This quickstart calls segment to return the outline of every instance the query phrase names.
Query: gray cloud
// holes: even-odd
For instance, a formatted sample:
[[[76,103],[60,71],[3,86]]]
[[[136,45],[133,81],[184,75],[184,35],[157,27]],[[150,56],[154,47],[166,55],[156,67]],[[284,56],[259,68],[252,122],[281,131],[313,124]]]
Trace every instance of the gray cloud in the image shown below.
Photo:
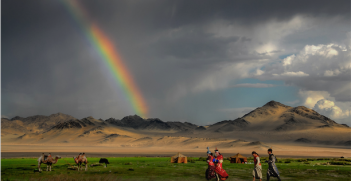
[[[231,119],[215,110],[222,106],[225,99],[218,91],[229,88],[235,80],[250,77],[250,72],[263,66],[266,73],[285,73],[274,62],[279,61],[279,56],[297,53],[308,44],[329,44],[333,42],[342,43],[345,39],[345,33],[349,31],[350,13],[349,1],[321,1],[317,3],[310,1],[271,1],[267,2],[255,1],[233,1],[229,2],[207,1],[80,1],[88,13],[91,21],[96,22],[115,44],[150,107],[150,116],[172,121],[177,120],[186,120],[196,123],[215,121],[219,119]],[[105,65],[88,42],[79,28],[60,1],[49,1],[41,0],[29,1],[14,0],[2,2],[2,114],[12,117],[16,115],[25,116],[36,114],[49,114],[60,111],[80,118],[91,115],[98,118],[121,117],[133,113],[127,100],[123,95],[121,90],[112,78]],[[290,78],[283,79],[286,83],[312,90],[325,90],[327,84],[336,87],[344,87],[337,81],[327,81],[346,79],[343,75],[314,78],[315,76],[303,67],[297,67],[291,71],[303,71],[310,75],[304,82]],[[349,89],[333,92],[332,88],[327,90],[339,100],[346,100],[346,93]],[[328,70],[334,66],[329,64],[322,70]]]
[[[308,45],[296,55],[292,55],[286,58],[282,61],[271,65],[265,65],[264,74],[256,76],[259,78],[264,79],[269,79],[284,80],[289,85],[295,85],[304,90],[311,91],[328,91],[332,97],[335,97],[336,101],[351,101],[350,92],[350,76],[351,68],[350,61],[351,57],[349,45],[345,46],[336,44],[321,45]]]
[[[243,84],[238,84],[231,86],[234,87],[242,87],[257,88],[262,88],[273,87],[278,86],[273,84],[256,83],[255,84],[249,83],[241,83]]]

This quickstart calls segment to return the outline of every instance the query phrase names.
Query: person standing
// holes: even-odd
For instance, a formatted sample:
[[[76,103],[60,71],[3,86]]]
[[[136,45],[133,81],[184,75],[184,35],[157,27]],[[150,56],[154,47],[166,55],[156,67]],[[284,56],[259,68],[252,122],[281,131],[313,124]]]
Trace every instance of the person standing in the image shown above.
[[[259,155],[258,156],[257,152],[253,151],[252,154],[254,158],[254,164],[253,177],[253,181],[255,181],[255,179],[260,179],[260,181],[262,181],[262,168]]]
[[[279,178],[278,179],[278,181],[281,181],[280,177],[279,172],[275,163],[276,161],[276,157],[273,155],[271,147],[270,149],[268,149],[269,158],[268,163],[269,167],[267,171],[267,181],[269,181],[271,176]]]
[[[208,159],[207,157],[208,169],[206,171],[206,179],[209,180],[216,177],[215,172],[215,166],[213,160],[214,158],[212,153],[210,152],[209,147],[206,148],[208,149],[207,153]]]
[[[223,156],[220,153],[216,147],[215,154],[216,158],[214,160],[215,165],[215,169],[217,180],[217,181],[221,180],[225,180],[229,177],[225,170],[222,167],[223,160]]]

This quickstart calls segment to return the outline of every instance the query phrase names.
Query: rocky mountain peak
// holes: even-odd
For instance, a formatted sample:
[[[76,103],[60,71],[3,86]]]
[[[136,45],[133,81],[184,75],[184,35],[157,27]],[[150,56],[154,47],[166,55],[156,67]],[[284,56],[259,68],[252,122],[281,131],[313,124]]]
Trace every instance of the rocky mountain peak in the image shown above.
[[[52,118],[59,118],[66,117],[67,118],[68,117],[73,119],[75,117],[69,116],[71,115],[64,114],[60,112],[59,112],[55,114],[51,114],[51,115],[47,117]]]
[[[314,113],[315,111],[304,106],[299,106],[294,108],[296,109],[294,110],[299,110],[307,112],[313,111]]]
[[[19,116],[16,116],[11,119],[12,121],[15,120],[20,120],[25,119]]]
[[[164,122],[158,118],[148,118],[147,121],[151,121],[160,122]]]
[[[277,102],[273,100],[269,102],[264,105],[263,107],[272,107],[276,108],[281,107],[285,107],[286,108],[290,106],[287,106],[279,102]]]
[[[274,115],[279,111],[278,108],[282,108],[287,109],[293,108],[292,107],[284,105],[284,104],[277,102],[272,100],[264,105],[265,106],[259,107],[244,115],[242,118],[258,118],[264,116],[270,116]]]
[[[86,127],[86,125],[85,124],[81,124],[82,122],[78,120],[68,120],[70,121],[63,122],[56,125],[51,128],[51,130],[55,130],[56,129],[60,130],[72,128],[79,128]]]
[[[340,124],[343,126],[348,128],[350,127],[346,124]]]
[[[292,109],[291,112],[295,113],[301,116],[316,120],[319,120],[324,123],[329,125],[330,124],[337,124],[336,122],[325,116],[321,115],[317,112],[304,106],[299,106]]]
[[[125,117],[121,120],[126,119],[138,120],[142,120],[144,119],[137,115],[130,115]]]
[[[1,118],[2,122],[3,120],[10,121],[10,119],[6,118]]]

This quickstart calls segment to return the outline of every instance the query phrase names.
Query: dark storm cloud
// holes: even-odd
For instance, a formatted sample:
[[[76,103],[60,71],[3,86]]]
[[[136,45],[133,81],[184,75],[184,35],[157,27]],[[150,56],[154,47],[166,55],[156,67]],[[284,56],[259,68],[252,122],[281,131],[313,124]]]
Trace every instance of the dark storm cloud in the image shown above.
[[[173,56],[181,59],[186,58],[190,58],[195,60],[202,57],[211,56],[217,57],[226,53],[228,44],[231,43],[235,43],[239,39],[238,37],[228,38],[217,38],[210,34],[206,34],[202,32],[196,32],[190,31],[192,32],[182,32],[182,34],[178,34],[174,36],[169,36],[159,41],[154,46],[155,53],[159,53],[164,56]],[[202,38],[206,36],[208,38]]]
[[[116,2],[106,1],[84,1],[85,5],[90,10],[91,15],[98,14],[103,19],[109,19],[111,12],[125,15],[118,17],[131,19],[138,23],[142,17],[144,19],[141,23],[149,24],[152,29],[159,26],[169,26],[176,27],[191,24],[201,24],[205,22],[218,19],[233,20],[238,20],[245,24],[253,24],[267,20],[272,18],[277,20],[284,21],[298,14],[300,15],[318,17],[341,16],[347,19],[350,12],[349,1],[345,0],[334,2],[325,0],[316,2],[314,1],[281,1],[277,0],[271,1],[254,1],[250,0],[232,1],[205,1],[201,0],[189,1],[184,0],[178,1],[172,1],[120,1]]]
[[[311,42],[327,43],[344,38],[344,33],[350,29],[346,26],[350,19],[350,10],[349,1],[196,1],[79,1],[86,10],[91,21],[97,23],[115,44],[150,107],[151,117],[159,117],[169,120],[187,119],[194,122],[222,116],[208,110],[216,110],[222,101],[221,95],[214,92],[198,96],[198,90],[206,90],[205,82],[218,82],[224,87],[223,78],[228,82],[241,77],[246,69],[240,67],[236,69],[236,65],[244,62],[248,65],[258,63],[263,59],[273,59],[288,52],[293,52]],[[114,117],[120,118],[128,114],[132,114],[129,103],[123,95],[99,57],[84,36],[83,32],[73,19],[61,1],[37,0],[33,1],[15,0],[2,1],[2,114],[12,117],[16,115],[25,116],[36,114],[49,114],[60,111],[80,118],[90,115],[103,118]],[[269,52],[257,52],[256,48],[266,43],[267,29],[260,29],[270,22],[288,22],[297,16],[311,18],[317,26],[312,30],[304,31],[304,35],[292,33],[281,39],[282,44],[278,48]],[[224,36],[215,32],[231,26],[239,28],[228,31],[231,36]],[[338,18],[337,23],[325,25],[324,21],[333,22],[333,18]],[[278,29],[280,25],[272,25],[272,29]],[[338,30],[337,34],[329,30]],[[222,67],[229,67],[224,72]],[[205,105],[209,101],[214,104]],[[285,48],[286,52],[281,51]]]

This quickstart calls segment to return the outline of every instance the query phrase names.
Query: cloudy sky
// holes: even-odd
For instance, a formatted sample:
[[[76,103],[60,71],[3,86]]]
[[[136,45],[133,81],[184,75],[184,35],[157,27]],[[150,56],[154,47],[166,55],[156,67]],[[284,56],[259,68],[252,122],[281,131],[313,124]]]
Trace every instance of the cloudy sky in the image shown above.
[[[351,104],[351,55],[350,0],[330,1],[215,1],[200,0],[188,1],[183,0],[113,1],[79,0],[89,16],[88,22],[97,24],[115,46],[143,96],[149,109],[148,117],[157,117],[165,121],[186,121],[202,125],[208,124],[227,119],[234,119],[272,100],[291,106],[305,105],[341,123],[349,123]],[[61,0],[7,0],[2,2],[1,35],[1,115],[5,117],[40,115],[48,115],[60,112],[79,118],[90,116],[105,119],[112,117],[120,119],[125,116],[135,113],[121,88],[115,81],[97,53]]]

